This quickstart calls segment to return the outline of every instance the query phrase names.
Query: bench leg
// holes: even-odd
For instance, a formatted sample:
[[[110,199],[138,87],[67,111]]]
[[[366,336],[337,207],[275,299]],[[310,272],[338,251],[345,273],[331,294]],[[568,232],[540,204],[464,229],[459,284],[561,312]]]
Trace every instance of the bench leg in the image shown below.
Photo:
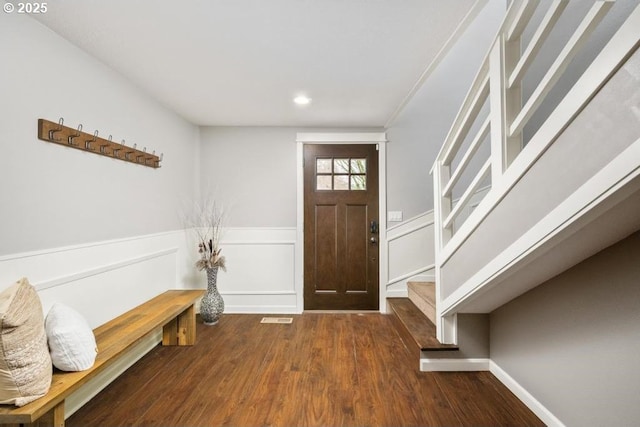
[[[30,424],[25,424],[25,426],[34,427],[64,427],[65,423],[65,419],[64,410],[65,403],[64,400],[61,402],[48,412],[34,422]]]
[[[169,345],[190,346],[195,344],[196,336],[196,331],[195,310],[194,305],[192,305],[174,319],[172,320],[163,327],[163,339],[162,344],[166,346]]]

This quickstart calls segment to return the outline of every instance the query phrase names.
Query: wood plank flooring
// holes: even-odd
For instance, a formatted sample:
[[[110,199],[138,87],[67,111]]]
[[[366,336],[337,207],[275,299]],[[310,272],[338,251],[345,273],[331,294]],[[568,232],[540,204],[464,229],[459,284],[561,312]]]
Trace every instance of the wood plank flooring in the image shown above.
[[[544,424],[490,373],[419,373],[415,354],[404,346],[390,316],[378,314],[306,314],[294,316],[293,324],[260,324],[263,315],[241,315],[225,314],[216,326],[197,325],[197,344],[192,347],[158,347],[153,350],[67,420],[67,426],[406,426],[538,426]]]

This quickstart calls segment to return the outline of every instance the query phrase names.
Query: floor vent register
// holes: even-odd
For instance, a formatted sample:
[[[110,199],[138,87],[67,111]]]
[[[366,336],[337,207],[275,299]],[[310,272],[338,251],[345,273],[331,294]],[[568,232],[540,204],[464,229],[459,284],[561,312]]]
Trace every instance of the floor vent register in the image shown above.
[[[293,320],[293,318],[289,317],[263,317],[261,321],[261,323],[275,324],[291,324]]]

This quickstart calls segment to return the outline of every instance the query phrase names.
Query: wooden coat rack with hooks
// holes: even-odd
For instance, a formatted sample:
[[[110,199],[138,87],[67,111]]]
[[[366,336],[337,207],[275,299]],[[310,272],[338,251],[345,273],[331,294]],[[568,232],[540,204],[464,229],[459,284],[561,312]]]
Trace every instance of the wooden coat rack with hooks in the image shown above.
[[[87,133],[82,131],[82,123],[76,129],[63,125],[64,121],[62,117],[57,123],[44,119],[38,119],[38,138],[41,140],[58,144],[68,147],[82,150],[116,159],[154,168],[160,168],[160,163],[163,159],[163,153],[159,156],[155,155],[155,151],[151,153],[146,153],[146,147],[141,150],[137,149],[137,145],[127,146],[124,140],[120,143],[112,141],[111,135],[106,139],[98,136],[97,129],[93,134]]]

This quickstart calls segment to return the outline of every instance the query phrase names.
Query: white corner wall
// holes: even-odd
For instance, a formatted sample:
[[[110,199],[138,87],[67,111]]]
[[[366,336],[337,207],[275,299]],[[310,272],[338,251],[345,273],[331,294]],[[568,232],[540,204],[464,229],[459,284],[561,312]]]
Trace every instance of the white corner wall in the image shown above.
[[[185,252],[184,236],[178,214],[183,201],[194,198],[197,173],[196,155],[200,130],[158,104],[118,74],[28,16],[2,13],[0,17],[0,55],[2,62],[0,69],[0,183],[0,201],[0,291],[24,276],[37,287],[45,313],[53,302],[61,301],[77,309],[96,326],[166,289],[193,285]],[[61,115],[70,127],[83,123],[83,130],[91,133],[96,129],[105,137],[111,134],[116,141],[124,140],[164,155],[161,169],[152,169],[37,140],[37,120],[42,117],[56,122]]]
[[[640,233],[637,232],[499,308],[490,314],[490,355],[498,376],[522,399],[527,401],[541,418],[550,425],[585,426],[624,426],[637,425],[640,418],[640,406],[638,356],[640,349],[640,288],[637,281],[640,276]]]
[[[296,128],[282,127],[202,127],[201,132],[200,173],[198,177],[203,194],[215,197],[222,202],[228,215],[226,226],[233,227],[296,227]]]
[[[388,180],[387,185],[388,211],[403,211],[405,218],[410,218],[433,209],[433,185],[429,171],[457,113],[476,73],[494,38],[506,12],[506,2],[491,0],[470,24],[417,92],[387,129],[388,145]]]
[[[2,13],[0,17],[0,55],[2,62],[0,69],[0,199],[0,291],[24,276],[37,288],[45,315],[54,302],[62,302],[76,309],[95,327],[169,288],[193,287],[197,284],[178,214],[180,209],[197,194],[199,129],[158,104],[118,74],[28,16]],[[83,123],[83,130],[92,133],[96,128],[104,138],[111,134],[115,141],[125,140],[164,155],[161,169],[152,169],[37,140],[37,119],[42,118],[56,121],[63,116],[65,125],[76,127]],[[67,416],[159,342],[161,335],[158,331],[115,367],[86,386],[68,400]]]
[[[150,234],[181,229],[177,213],[182,200],[192,198],[196,178],[195,153],[198,142],[198,129],[158,104],[118,74],[28,16],[2,13],[0,17],[0,38],[5,41],[0,47],[2,62],[0,69],[0,145],[2,152],[0,159],[0,199],[3,205],[0,221],[0,255]],[[64,116],[65,125],[76,127],[82,123],[84,131],[92,133],[97,129],[104,138],[111,134],[116,141],[126,140],[128,144],[165,154],[161,169],[144,167],[37,140],[37,119],[43,118],[55,121]]]

